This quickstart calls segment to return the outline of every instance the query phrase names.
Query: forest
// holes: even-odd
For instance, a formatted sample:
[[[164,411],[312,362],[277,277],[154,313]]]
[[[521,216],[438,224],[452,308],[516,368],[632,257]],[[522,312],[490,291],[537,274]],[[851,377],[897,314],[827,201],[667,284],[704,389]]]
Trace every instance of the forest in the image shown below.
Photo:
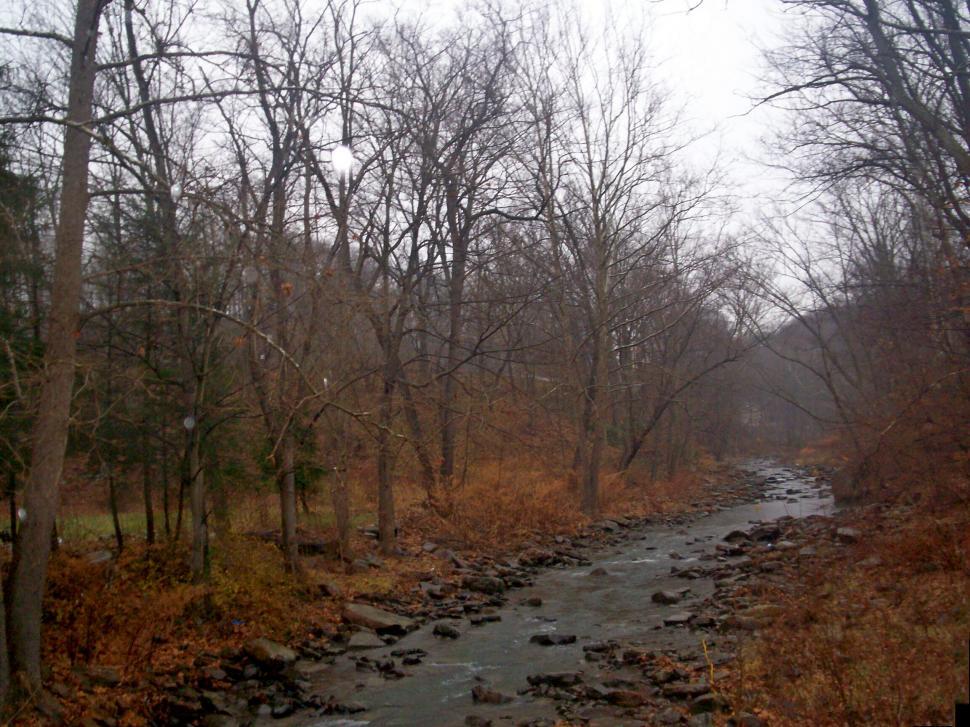
[[[790,517],[777,537],[743,533],[710,557],[774,560],[792,540],[827,579],[841,575],[892,616],[856,615],[858,633],[805,650],[792,616],[827,598],[822,583],[778,560],[772,625],[742,626],[757,658],[739,648],[719,679],[705,639],[698,667],[706,689],[667,694],[672,680],[606,694],[529,676],[533,700],[568,698],[628,710],[594,717],[563,706],[550,722],[523,713],[517,724],[905,724],[952,720],[953,703],[965,700],[970,584],[970,240],[970,6],[955,0],[767,0],[780,18],[779,40],[765,49],[751,108],[772,108],[762,162],[789,180],[775,194],[739,200],[732,168],[697,154],[688,94],[668,84],[648,34],[650,11],[704,12],[703,3],[645,2],[634,22],[577,23],[583,4],[474,2],[452,17],[416,2],[395,9],[361,0],[59,0],[0,9],[0,451],[5,507],[0,619],[0,695],[9,724],[246,724],[359,711],[323,697],[342,677],[292,676],[294,659],[339,665],[368,628],[390,645],[413,628],[358,615],[359,605],[435,622],[435,643],[457,638],[439,618],[509,619],[506,589],[542,586],[542,566],[578,567],[640,527],[692,528],[701,511],[718,518],[760,487],[787,481],[763,461],[832,489],[838,511]],[[772,683],[780,668],[750,632],[776,635],[781,654],[802,654],[799,689]],[[215,696],[237,665],[258,688],[241,712]],[[870,693],[861,685],[873,659],[892,658],[895,680]],[[451,715],[375,717],[375,724],[487,724]],[[363,655],[355,663],[387,680],[411,675]],[[821,517],[833,518],[831,549],[797,538],[822,537]],[[859,646],[883,637],[895,645],[880,657]],[[880,578],[907,585],[893,598],[876,588]],[[486,688],[473,704],[506,704]],[[733,691],[713,686],[751,672]],[[256,641],[284,651],[262,656]]]

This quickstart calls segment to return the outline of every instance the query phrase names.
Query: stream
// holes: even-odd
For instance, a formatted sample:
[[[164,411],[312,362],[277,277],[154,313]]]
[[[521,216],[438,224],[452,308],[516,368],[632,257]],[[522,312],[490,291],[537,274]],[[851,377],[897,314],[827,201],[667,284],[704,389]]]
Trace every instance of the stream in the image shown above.
[[[462,725],[470,714],[497,724],[513,724],[527,719],[557,719],[556,702],[529,694],[516,694],[528,686],[527,676],[547,672],[582,671],[585,684],[599,684],[618,675],[584,659],[583,646],[609,639],[653,650],[699,651],[701,636],[716,646],[719,634],[695,632],[684,626],[663,626],[663,618],[685,611],[714,593],[713,578],[706,576],[687,581],[671,575],[671,569],[729,560],[715,548],[729,532],[787,516],[797,518],[832,512],[833,502],[828,488],[793,469],[760,459],[745,465],[751,481],[764,483],[761,498],[755,503],[725,508],[701,516],[682,527],[647,526],[631,530],[622,545],[591,550],[587,555],[593,565],[541,571],[532,586],[511,592],[509,605],[496,610],[502,620],[480,626],[471,626],[467,619],[445,620],[462,633],[458,639],[443,639],[432,635],[432,623],[402,638],[395,645],[365,652],[372,659],[389,658],[392,651],[421,648],[429,654],[420,664],[406,667],[407,677],[388,681],[375,672],[358,671],[351,655],[343,655],[312,677],[315,692],[366,706],[366,710],[352,716],[318,716],[302,713],[285,720],[284,724],[351,727],[367,725]],[[470,690],[479,683],[515,698],[508,704],[473,704]],[[576,643],[558,646],[539,646],[529,639],[539,633],[576,635]],[[691,591],[675,606],[652,602],[650,595],[659,590],[677,591],[687,586]],[[543,599],[540,608],[524,605],[531,596]],[[607,723],[625,724],[621,718]]]

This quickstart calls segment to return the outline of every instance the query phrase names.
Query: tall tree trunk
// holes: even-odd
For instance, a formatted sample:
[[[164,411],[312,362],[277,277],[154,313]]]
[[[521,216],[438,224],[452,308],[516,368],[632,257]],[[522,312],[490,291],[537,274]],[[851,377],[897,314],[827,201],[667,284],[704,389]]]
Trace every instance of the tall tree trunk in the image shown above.
[[[12,468],[8,474],[7,493],[9,509],[9,513],[11,544],[13,552],[13,558],[16,559],[17,544],[18,536],[18,525],[16,493],[17,476],[15,471]]]
[[[179,479],[179,486],[177,500],[175,525],[172,540],[177,541],[181,540],[184,509],[185,494],[189,487],[190,483],[188,456],[187,454],[183,457],[182,468],[182,474]]]
[[[89,196],[87,187],[91,136],[83,128],[91,123],[93,90],[96,73],[96,43],[103,0],[78,0],[75,20],[66,128],[63,155],[62,186],[55,242],[55,258],[41,389],[37,416],[33,424],[31,466],[23,501],[28,515],[21,532],[19,556],[13,568],[8,630],[11,671],[31,689],[39,688],[42,680],[40,657],[42,601],[46,583],[52,531],[60,496],[60,482],[67,443],[70,407],[75,373],[76,336],[82,279],[82,251]]]
[[[124,546],[124,538],[119,516],[117,497],[117,491],[115,475],[111,472],[108,476],[109,505],[118,553],[122,553]]]
[[[582,504],[584,512],[591,517],[597,514],[599,506],[599,477],[602,464],[606,429],[608,369],[608,353],[605,349],[608,343],[607,333],[605,325],[600,325],[594,333],[594,353],[592,365],[595,374],[592,378],[588,395],[590,403],[590,419],[588,432],[589,442],[588,453],[584,463],[582,494]]]
[[[412,442],[421,471],[427,496],[429,503],[436,507],[440,504],[438,500],[437,478],[433,463],[425,441],[425,437],[419,414],[417,410],[411,386],[402,376],[400,386],[402,394],[404,414],[412,436]]]
[[[201,467],[200,444],[200,437],[198,433],[198,423],[190,433],[191,440],[189,447],[188,468],[189,474],[188,478],[191,520],[191,532],[192,538],[190,563],[193,581],[199,582],[205,579],[208,542],[204,473]]]
[[[350,536],[351,524],[348,493],[346,480],[342,471],[338,468],[336,472],[331,494],[338,538],[338,545],[340,558],[345,561],[350,562]]]
[[[6,587],[0,587],[0,696],[5,700],[9,690],[10,684],[10,669],[8,647],[6,635],[7,628],[6,619]]]
[[[296,483],[294,443],[291,435],[286,434],[281,442],[277,470],[277,477],[280,496],[282,550],[283,548],[285,570],[289,573],[301,573],[297,536]]]
[[[385,367],[383,389],[379,412],[379,428],[377,436],[378,450],[378,526],[381,552],[386,555],[393,554],[396,544],[396,527],[392,477],[393,459],[392,444],[390,434],[393,413],[392,408],[397,369],[395,363],[391,362]]]
[[[168,448],[167,439],[163,431],[162,435],[161,450],[162,503],[164,528],[166,540],[172,541],[172,533],[170,513],[170,490]]]
[[[610,404],[609,385],[610,336],[609,327],[609,274],[610,256],[606,240],[597,239],[597,262],[594,281],[594,313],[592,338],[593,346],[590,383],[588,394],[590,420],[589,425],[589,453],[583,478],[582,496],[583,510],[588,516],[595,516],[599,508],[599,478],[606,438],[606,422]]]
[[[447,345],[446,372],[442,380],[440,411],[441,445],[440,483],[446,492],[451,492],[454,477],[457,429],[457,418],[454,405],[456,368],[461,357],[461,341],[463,329],[463,319],[462,314],[468,242],[467,235],[458,218],[458,194],[456,181],[449,176],[446,185],[446,212],[452,244],[452,255],[451,276],[449,282],[449,327]]]
[[[143,480],[143,495],[146,523],[146,542],[150,545],[155,544],[155,526],[152,488],[151,483],[151,469],[147,460],[143,464],[142,470]],[[147,436],[144,443],[145,445],[145,455],[147,458]]]

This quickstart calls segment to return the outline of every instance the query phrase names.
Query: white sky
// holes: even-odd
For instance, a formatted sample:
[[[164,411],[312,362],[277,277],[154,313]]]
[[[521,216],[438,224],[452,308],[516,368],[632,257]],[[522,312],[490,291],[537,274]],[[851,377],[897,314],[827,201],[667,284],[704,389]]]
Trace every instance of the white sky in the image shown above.
[[[752,98],[759,95],[764,71],[760,48],[774,46],[785,22],[778,0],[706,0],[695,10],[685,12],[695,0],[660,0],[654,8],[653,32],[649,35],[656,44],[657,54],[671,86],[684,100],[688,117],[699,130],[716,129],[698,144],[695,153],[700,160],[713,158],[719,151],[747,211],[754,212],[770,198],[778,196],[788,180],[782,173],[771,170],[756,161],[767,156],[761,142],[772,125],[781,122],[780,112],[764,107],[753,108]],[[617,0],[613,5],[630,7],[642,3]]]
[[[758,95],[760,78],[763,74],[760,48],[774,45],[785,21],[779,0],[602,0],[561,0],[576,3],[591,30],[611,16],[620,28],[641,26],[664,83],[674,94],[674,102],[685,106],[685,120],[693,133],[704,137],[693,145],[689,156],[704,169],[716,158],[731,180],[730,188],[749,217],[780,196],[789,179],[783,173],[768,168],[756,161],[765,157],[761,142],[772,123],[780,122],[780,113],[768,108],[753,109],[751,98]],[[395,5],[406,12],[422,13],[426,19],[441,18],[444,23],[459,17],[469,0],[396,0]]]

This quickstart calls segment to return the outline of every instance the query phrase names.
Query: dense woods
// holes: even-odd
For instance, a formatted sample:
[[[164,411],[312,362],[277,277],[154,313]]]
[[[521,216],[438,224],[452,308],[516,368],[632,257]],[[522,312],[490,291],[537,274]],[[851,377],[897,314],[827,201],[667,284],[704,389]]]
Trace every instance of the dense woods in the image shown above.
[[[50,554],[63,538],[63,509],[91,504],[111,516],[111,548],[173,543],[197,584],[210,579],[213,555],[251,527],[237,522],[242,504],[272,491],[282,567],[296,580],[304,576],[300,544],[311,510],[324,511],[340,555],[349,555],[359,516],[375,513],[380,552],[395,555],[405,505],[457,523],[485,492],[516,491],[525,501],[541,480],[560,483],[568,506],[594,519],[612,497],[639,497],[701,461],[766,449],[794,451],[826,435],[848,462],[839,484],[848,498],[892,491],[928,498],[927,466],[946,495],[966,498],[970,319],[970,19],[965,5],[947,0],[785,0],[786,41],[769,52],[761,100],[791,111],[770,142],[771,161],[790,170],[798,205],[764,202],[762,219],[742,219],[730,209],[730,174],[698,163],[676,89],[664,87],[646,36],[620,26],[581,31],[566,8],[478,4],[453,25],[410,14],[388,17],[355,0],[201,3],[80,0],[54,18],[4,12],[0,38],[0,447],[12,542],[0,616],[0,688],[15,701],[41,686],[42,602]],[[90,501],[66,502],[60,492],[70,486]]]

